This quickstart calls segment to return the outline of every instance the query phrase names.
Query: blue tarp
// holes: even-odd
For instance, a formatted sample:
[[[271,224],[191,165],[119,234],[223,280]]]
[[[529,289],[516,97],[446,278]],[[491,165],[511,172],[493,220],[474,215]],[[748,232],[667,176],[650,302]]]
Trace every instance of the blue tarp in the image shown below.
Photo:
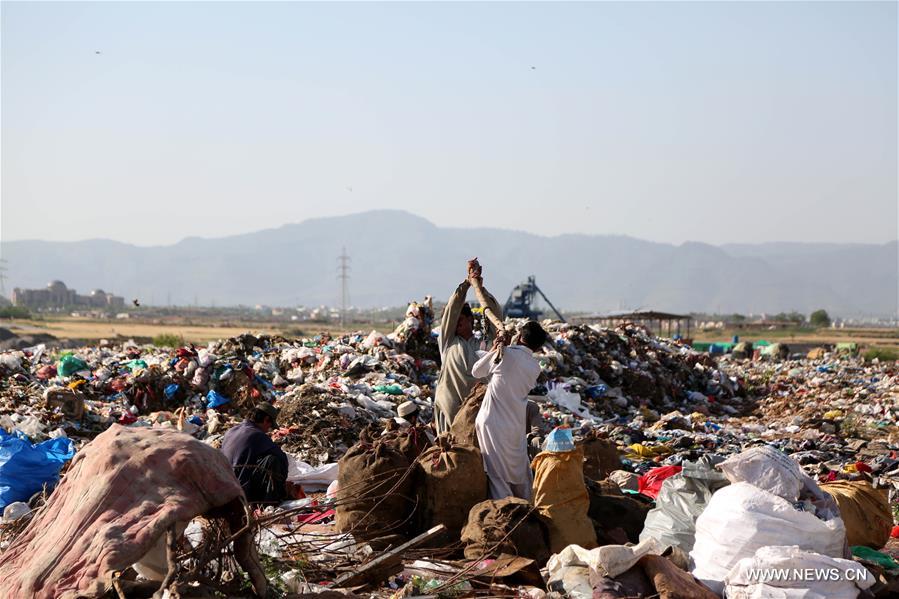
[[[67,438],[51,439],[38,444],[32,444],[24,434],[17,432],[11,435],[0,428],[0,511],[9,504],[18,501],[26,501],[46,484],[51,487],[55,485],[59,478],[59,473],[64,463],[72,459],[76,453],[73,442]]]

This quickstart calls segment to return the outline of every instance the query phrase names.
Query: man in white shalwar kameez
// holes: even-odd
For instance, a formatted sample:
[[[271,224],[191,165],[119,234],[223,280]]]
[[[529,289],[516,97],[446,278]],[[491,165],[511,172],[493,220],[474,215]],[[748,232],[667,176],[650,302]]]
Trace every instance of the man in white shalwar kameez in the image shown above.
[[[499,342],[494,344],[493,350],[485,354],[477,361],[472,370],[472,376],[479,378],[490,377],[485,397],[476,420],[476,432],[488,479],[490,499],[498,499],[513,496],[530,501],[532,493],[532,478],[527,449],[528,445],[526,423],[528,393],[535,385],[540,372],[539,364],[532,354],[546,342],[547,334],[537,322],[527,322],[519,334],[521,344],[513,344],[503,348],[502,361],[495,363]]]

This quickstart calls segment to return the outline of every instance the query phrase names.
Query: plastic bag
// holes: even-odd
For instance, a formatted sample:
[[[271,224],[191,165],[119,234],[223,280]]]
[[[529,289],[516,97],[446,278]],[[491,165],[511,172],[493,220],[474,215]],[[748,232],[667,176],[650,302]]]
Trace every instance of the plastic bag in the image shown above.
[[[846,535],[843,520],[834,515],[823,521],[810,512],[797,510],[791,502],[745,482],[737,482],[716,492],[696,522],[696,540],[690,555],[694,564],[693,575],[716,592],[721,593],[725,576],[740,559],[752,557],[762,547],[798,543],[800,548],[833,557],[842,557]]]
[[[57,367],[58,376],[67,377],[81,371],[89,370],[88,365],[81,359],[71,354],[67,354],[61,358]]]
[[[216,408],[226,404],[230,403],[230,399],[224,395],[214,390],[210,390],[207,395],[207,408]]]
[[[670,465],[666,466],[662,466],[652,469],[638,479],[638,491],[642,494],[654,499],[657,497],[664,481],[670,477],[681,472],[682,466]]]
[[[725,476],[714,469],[715,460],[718,456],[706,455],[696,462],[684,462],[682,472],[664,480],[656,500],[656,507],[647,514],[643,530],[640,534],[641,541],[651,537],[656,539],[664,545],[677,547],[688,553],[694,546],[696,520],[705,509],[714,492],[729,484]]]
[[[550,432],[544,443],[543,450],[550,452],[569,452],[574,450],[575,448],[571,429],[561,428],[557,427]]]
[[[786,599],[855,599],[861,591],[873,585],[876,578],[862,565],[850,560],[827,556],[801,549],[797,546],[770,546],[761,548],[753,556],[741,559],[725,578],[725,596],[729,599],[751,599],[759,597],[776,597]],[[812,572],[811,576],[801,574],[805,572]]]
[[[16,501],[26,501],[46,484],[54,485],[58,481],[60,469],[64,463],[75,456],[74,442],[67,438],[53,439],[34,445],[23,434],[9,434],[0,429],[0,509]]]
[[[799,464],[782,452],[770,446],[756,446],[729,458],[720,464],[719,468],[732,483],[747,482],[768,492],[790,501],[796,501],[801,491],[811,479],[801,471]]]

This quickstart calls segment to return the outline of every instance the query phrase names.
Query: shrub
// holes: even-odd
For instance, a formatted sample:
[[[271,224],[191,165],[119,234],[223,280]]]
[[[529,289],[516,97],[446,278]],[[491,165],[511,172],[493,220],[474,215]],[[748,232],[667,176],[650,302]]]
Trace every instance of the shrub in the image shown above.
[[[152,344],[158,347],[167,347],[174,348],[182,346],[184,343],[183,337],[169,333],[163,333],[152,338]]]
[[[20,306],[8,306],[0,308],[0,318],[9,319],[28,319],[31,315],[27,307]]]
[[[880,361],[894,361],[899,360],[899,349],[882,347],[878,347],[872,348],[864,352],[863,356],[866,361],[870,361],[876,358]]]

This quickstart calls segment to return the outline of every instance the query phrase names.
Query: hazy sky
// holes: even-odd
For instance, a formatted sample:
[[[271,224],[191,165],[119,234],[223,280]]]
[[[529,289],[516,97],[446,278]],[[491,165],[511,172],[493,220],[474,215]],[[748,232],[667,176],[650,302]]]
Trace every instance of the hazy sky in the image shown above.
[[[167,244],[188,236],[223,236],[324,216],[381,208],[406,209],[444,226],[500,226],[547,234],[570,232],[624,234],[657,241],[884,241],[897,238],[897,5],[891,2],[501,3],[2,3],[2,238],[68,240],[101,237],[146,244]]]

